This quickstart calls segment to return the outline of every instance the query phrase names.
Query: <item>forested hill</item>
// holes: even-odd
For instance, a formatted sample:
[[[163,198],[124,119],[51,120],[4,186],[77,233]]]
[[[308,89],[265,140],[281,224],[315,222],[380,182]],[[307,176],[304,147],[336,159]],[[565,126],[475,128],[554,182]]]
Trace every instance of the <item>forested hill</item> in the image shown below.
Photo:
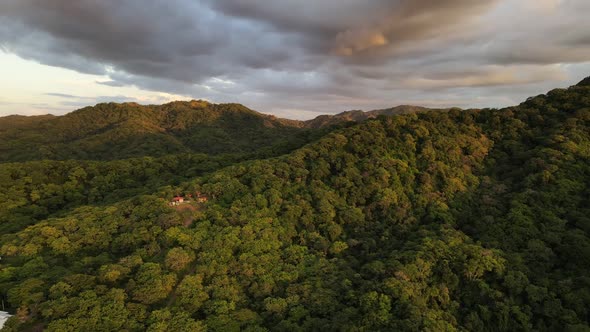
[[[84,108],[62,116],[14,116],[0,117],[0,162],[7,162],[49,159],[54,160],[110,160],[148,156],[155,157],[183,153],[228,154],[244,154],[268,150],[283,152],[304,145],[320,129],[341,125],[347,122],[361,122],[379,115],[396,115],[433,110],[414,106],[400,106],[388,109],[369,111],[349,111],[334,115],[323,115],[308,121],[282,119],[256,112],[240,104],[215,104],[194,100],[189,102],[173,102],[162,105],[141,105],[134,103],[106,103]]]
[[[293,144],[298,147],[305,134],[301,122],[282,119],[256,112],[238,104],[213,104],[203,101],[192,101],[188,102],[174,102],[158,106],[152,105],[145,106],[133,103],[107,103],[81,109],[62,116],[48,116],[32,117],[12,116],[0,118],[0,162],[48,159],[88,159],[99,160],[149,156],[160,156],[178,153],[205,153],[209,154],[230,153],[246,153],[274,146]]]
[[[321,115],[311,120],[304,121],[303,126],[306,128],[320,128],[340,124],[344,122],[361,122],[366,120],[375,118],[380,115],[390,116],[393,115],[409,114],[414,113],[432,111],[445,111],[449,109],[434,109],[417,106],[401,105],[392,108],[369,111],[356,110],[343,112],[335,115]]]
[[[11,190],[11,207],[2,222],[29,222],[29,227],[5,227],[0,238],[0,291],[13,317],[7,323],[7,331],[441,331],[589,331],[590,325],[590,86],[586,83],[531,98],[518,106],[499,109],[434,111],[381,117],[331,131],[319,139],[282,156],[214,166],[206,155],[187,164],[206,165],[206,171],[181,184],[160,187],[150,193],[112,201],[103,201],[102,190],[115,197],[118,190],[156,178],[168,168],[171,159],[120,161],[128,171],[118,177],[100,175],[121,164],[90,164],[73,161],[50,163],[66,172],[40,169],[34,178],[37,163],[22,171],[13,163],[0,182]],[[172,196],[204,193],[209,201],[169,206]],[[33,214],[45,209],[53,211],[49,217],[34,219]],[[54,194],[43,197],[46,188]]]

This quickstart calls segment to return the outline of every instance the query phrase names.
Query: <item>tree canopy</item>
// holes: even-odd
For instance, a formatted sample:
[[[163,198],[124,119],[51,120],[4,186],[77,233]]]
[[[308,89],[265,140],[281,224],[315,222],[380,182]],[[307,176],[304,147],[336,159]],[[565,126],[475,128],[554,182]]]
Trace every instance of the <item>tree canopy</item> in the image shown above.
[[[247,157],[196,155],[139,158],[113,161],[40,161],[0,165],[1,190],[0,290],[14,316],[7,323],[5,330],[92,331],[110,330],[187,331],[516,331],[590,331],[590,86],[582,84],[531,98],[518,106],[501,109],[462,110],[456,109],[387,116],[323,131],[320,138],[310,136],[296,144],[300,147]],[[191,201],[177,207],[167,204],[174,195],[188,196],[198,192],[208,195],[208,202]]]

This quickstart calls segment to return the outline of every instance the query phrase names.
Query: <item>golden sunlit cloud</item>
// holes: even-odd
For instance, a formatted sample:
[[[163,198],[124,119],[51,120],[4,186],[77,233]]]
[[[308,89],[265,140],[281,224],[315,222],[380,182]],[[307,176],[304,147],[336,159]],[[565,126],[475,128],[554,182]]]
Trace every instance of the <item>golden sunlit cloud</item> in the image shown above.
[[[359,30],[348,30],[337,35],[335,43],[334,53],[338,55],[349,56],[355,53],[367,50],[368,49],[383,46],[388,44],[388,38],[380,31],[369,29],[361,29]]]

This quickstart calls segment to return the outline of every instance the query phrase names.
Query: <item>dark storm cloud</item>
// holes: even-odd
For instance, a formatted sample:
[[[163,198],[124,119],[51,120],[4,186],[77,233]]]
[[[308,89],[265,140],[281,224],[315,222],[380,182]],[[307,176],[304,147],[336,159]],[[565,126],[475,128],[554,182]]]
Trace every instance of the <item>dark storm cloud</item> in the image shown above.
[[[207,66],[205,61],[199,62],[200,58],[211,57],[213,50],[220,46],[227,35],[226,27],[210,22],[216,13],[199,10],[187,1],[102,1],[82,0],[73,2],[68,0],[8,0],[0,3],[0,12],[7,25],[4,29],[9,31],[2,34],[2,42],[8,49],[31,58],[54,65],[56,60],[51,57],[68,56],[77,57],[104,65],[102,70],[91,70],[92,73],[106,72],[104,66],[109,66],[136,74],[162,76],[189,82],[196,76],[206,77],[214,66]],[[78,64],[73,61],[72,66],[77,70],[83,70],[84,64]],[[191,66],[188,74],[186,68],[180,67]]]
[[[0,46],[3,50],[46,64],[109,77],[98,84],[116,87],[130,85],[149,90],[208,98],[218,102],[235,101],[269,111],[282,109],[336,111],[350,108],[384,106],[409,101],[433,104],[434,98],[441,98],[441,102],[478,104],[503,98],[491,95],[476,97],[485,92],[479,88],[510,86],[510,96],[527,93],[540,82],[548,81],[555,85],[564,80],[574,80],[571,69],[556,66],[564,63],[584,65],[590,60],[590,26],[583,14],[589,9],[586,0],[346,0],[303,1],[299,0],[268,1],[264,0],[123,0],[1,0],[0,5]]]
[[[337,54],[348,55],[392,44],[399,47],[405,41],[436,37],[463,23],[470,18],[492,7],[498,1],[494,0],[473,1],[469,0],[377,0],[360,2],[355,0],[327,0],[311,4],[296,0],[275,1],[271,2],[263,0],[209,0],[213,7],[229,15],[248,19],[258,23],[262,22],[274,27],[279,31],[301,34],[311,41],[307,45],[320,45],[318,52],[332,51]]]

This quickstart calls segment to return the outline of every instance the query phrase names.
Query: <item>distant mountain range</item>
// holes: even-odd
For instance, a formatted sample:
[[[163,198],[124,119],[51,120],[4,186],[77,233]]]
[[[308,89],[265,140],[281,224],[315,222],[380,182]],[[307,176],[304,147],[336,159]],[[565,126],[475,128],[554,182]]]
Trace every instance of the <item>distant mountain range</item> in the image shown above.
[[[307,121],[283,119],[254,111],[240,104],[214,104],[200,100],[171,102],[163,105],[140,105],[136,103],[104,103],[78,110],[62,116],[45,115],[39,116],[22,116],[14,115],[0,118],[0,162],[45,159],[112,159],[142,156],[158,156],[177,153],[248,153],[259,149],[300,143],[314,130],[350,122],[360,122],[377,116],[424,112],[432,109],[413,106],[400,106],[388,109],[369,111],[349,111],[334,115],[322,115]]]
[[[90,107],[86,107],[62,116],[11,116],[0,118],[0,161],[18,161],[40,159],[113,159],[140,156],[157,156],[178,153],[197,152],[211,154],[249,152],[262,147],[278,144],[282,138],[292,139],[302,131],[299,122],[279,119],[253,111],[239,104],[212,104],[202,101],[174,102],[162,105],[149,105],[145,106],[134,103],[105,103]]]
[[[368,111],[355,110],[339,113],[335,115],[321,115],[311,120],[303,121],[303,127],[308,128],[319,128],[339,124],[343,122],[361,122],[370,119],[375,118],[380,115],[390,116],[395,115],[415,113],[431,111],[435,110],[442,111],[449,109],[437,109],[406,105],[401,105],[392,108]]]

